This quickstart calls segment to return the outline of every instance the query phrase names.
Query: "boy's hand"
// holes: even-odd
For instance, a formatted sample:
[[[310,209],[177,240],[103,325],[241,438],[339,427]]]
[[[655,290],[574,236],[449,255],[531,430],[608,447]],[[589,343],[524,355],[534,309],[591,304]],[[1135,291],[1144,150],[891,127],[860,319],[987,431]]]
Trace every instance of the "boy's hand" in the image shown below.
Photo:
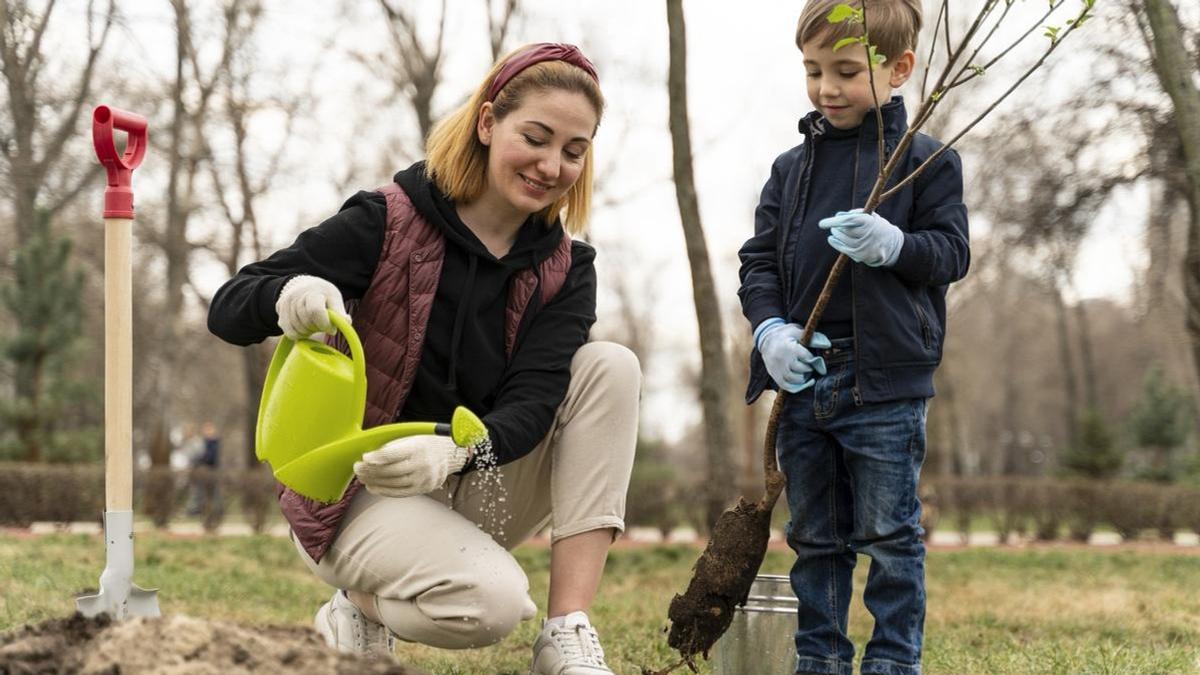
[[[835,216],[821,220],[818,225],[823,229],[831,231],[827,241],[835,249],[856,261],[874,267],[894,265],[900,253],[904,240],[903,232],[877,213],[865,214],[860,208],[847,212],[838,212]]]
[[[795,394],[815,384],[813,372],[825,375],[826,368],[823,358],[815,356],[800,342],[805,329],[795,323],[785,323],[782,318],[775,317],[762,322],[755,330],[755,345],[762,355],[768,372],[782,391]],[[815,331],[809,347],[824,349],[831,346],[829,339],[821,333]]]

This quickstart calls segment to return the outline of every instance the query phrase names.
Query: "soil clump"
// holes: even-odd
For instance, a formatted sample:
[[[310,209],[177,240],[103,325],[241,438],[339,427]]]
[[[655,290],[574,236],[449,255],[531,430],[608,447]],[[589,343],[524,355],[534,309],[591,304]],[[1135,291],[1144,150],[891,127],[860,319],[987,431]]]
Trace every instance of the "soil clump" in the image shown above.
[[[180,615],[171,615],[156,619],[136,618],[117,623],[104,616],[89,620],[78,613],[68,618],[55,619],[0,634],[0,675],[47,675],[54,674],[109,675],[147,673],[164,673],[174,675],[203,675],[288,672],[339,675],[362,673],[377,675],[425,675],[423,671],[384,659],[337,653],[327,647],[315,631],[305,627],[285,626],[247,626]]]

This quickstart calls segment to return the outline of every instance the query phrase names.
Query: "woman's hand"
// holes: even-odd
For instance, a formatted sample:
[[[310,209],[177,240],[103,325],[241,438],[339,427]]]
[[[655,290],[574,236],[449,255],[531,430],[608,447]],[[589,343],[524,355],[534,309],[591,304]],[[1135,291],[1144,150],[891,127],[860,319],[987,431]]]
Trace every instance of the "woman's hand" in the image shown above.
[[[283,287],[275,305],[279,318],[278,322],[286,337],[293,339],[301,339],[318,332],[330,334],[335,331],[326,311],[331,309],[347,317],[343,299],[338,289],[331,283],[318,277],[306,275],[299,275],[289,280]]]
[[[442,436],[422,435],[402,438],[387,443],[378,450],[366,453],[354,466],[354,472],[370,493],[386,497],[406,497],[425,494],[442,486],[450,474],[459,471],[470,458],[470,451],[466,448],[459,447],[449,438]]]

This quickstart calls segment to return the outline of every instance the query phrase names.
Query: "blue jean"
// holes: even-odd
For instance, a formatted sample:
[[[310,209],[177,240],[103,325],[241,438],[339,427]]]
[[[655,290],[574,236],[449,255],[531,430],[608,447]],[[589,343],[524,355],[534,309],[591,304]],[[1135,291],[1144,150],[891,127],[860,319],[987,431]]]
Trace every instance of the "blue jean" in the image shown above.
[[[875,404],[855,402],[853,348],[849,341],[836,341],[831,349],[823,351],[829,373],[817,378],[814,386],[787,399],[778,425],[777,450],[780,466],[787,479],[786,493],[791,516],[786,539],[798,556],[789,577],[798,599],[797,671],[853,675],[854,646],[847,633],[853,569],[859,552],[872,558],[863,598],[875,621],[874,632],[866,647],[861,668],[863,674],[919,675],[925,612],[924,549],[917,487],[925,451],[926,399],[911,399]]]

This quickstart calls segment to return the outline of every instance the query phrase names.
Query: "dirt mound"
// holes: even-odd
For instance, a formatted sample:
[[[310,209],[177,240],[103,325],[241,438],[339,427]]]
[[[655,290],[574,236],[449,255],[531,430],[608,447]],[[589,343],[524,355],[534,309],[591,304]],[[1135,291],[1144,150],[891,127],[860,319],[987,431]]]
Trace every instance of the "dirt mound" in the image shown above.
[[[345,675],[360,673],[398,675],[424,675],[421,671],[392,662],[337,653],[327,648],[317,634],[308,628],[271,626],[251,627],[178,615],[155,619],[133,619],[115,624],[106,617],[87,619],[78,614],[69,618],[52,620],[0,635],[0,675],[53,674],[106,675],[149,673],[180,675],[295,672]]]

